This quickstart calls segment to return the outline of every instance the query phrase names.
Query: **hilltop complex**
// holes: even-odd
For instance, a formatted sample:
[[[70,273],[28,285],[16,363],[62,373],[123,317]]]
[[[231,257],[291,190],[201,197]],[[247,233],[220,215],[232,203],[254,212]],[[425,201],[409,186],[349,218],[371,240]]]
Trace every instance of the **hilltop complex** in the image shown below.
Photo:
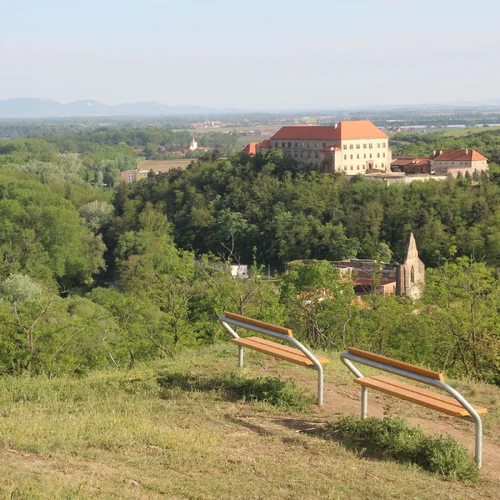
[[[409,183],[413,180],[444,179],[449,176],[477,178],[478,175],[488,170],[488,160],[474,149],[435,151],[428,157],[398,157],[393,159],[388,136],[369,120],[342,121],[334,126],[284,126],[270,138],[259,143],[250,143],[242,150],[251,155],[272,149],[279,149],[300,163],[321,165],[326,173],[343,173],[347,176],[361,174],[366,175],[368,180],[380,180],[388,183],[397,182]]]

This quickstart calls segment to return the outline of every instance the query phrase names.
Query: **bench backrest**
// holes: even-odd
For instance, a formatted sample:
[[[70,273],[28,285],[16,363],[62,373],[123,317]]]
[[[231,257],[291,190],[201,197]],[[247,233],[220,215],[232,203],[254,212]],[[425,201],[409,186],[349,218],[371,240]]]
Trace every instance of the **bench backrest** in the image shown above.
[[[292,330],[287,328],[275,325],[265,322],[246,317],[238,314],[228,312],[224,312],[224,317],[240,322],[245,324],[247,328],[251,330],[255,327],[266,329],[283,335],[287,335],[293,338]],[[262,331],[258,333],[263,333]]]
[[[380,355],[352,347],[350,347],[346,350],[352,355],[379,363],[385,365],[419,375],[444,382],[444,377],[442,373],[427,369]]]

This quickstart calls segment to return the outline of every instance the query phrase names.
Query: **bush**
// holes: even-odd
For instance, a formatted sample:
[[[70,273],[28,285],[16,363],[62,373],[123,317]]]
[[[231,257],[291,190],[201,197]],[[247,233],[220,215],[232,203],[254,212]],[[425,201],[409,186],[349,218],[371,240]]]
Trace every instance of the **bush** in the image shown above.
[[[159,384],[167,391],[164,395],[168,397],[173,389],[208,392],[209,391],[218,391],[229,399],[240,399],[251,402],[260,402],[272,405],[282,409],[303,411],[309,409],[314,400],[312,396],[306,394],[306,390],[299,388],[294,380],[271,377],[251,377],[244,375],[232,373],[219,375],[209,378],[179,373],[171,373],[157,379]]]
[[[458,443],[450,436],[426,437],[421,428],[410,428],[404,420],[391,418],[378,419],[374,417],[363,419],[347,416],[328,424],[326,433],[327,437],[337,437],[357,449],[363,449],[373,455],[379,455],[402,462],[407,462],[415,464],[429,471],[446,477],[464,481],[477,481],[479,477],[479,471],[471,460],[467,449]]]
[[[244,400],[264,402],[275,406],[288,409],[303,410],[310,407],[314,400],[311,396],[305,395],[306,391],[298,387],[294,380],[263,376],[254,378],[233,376],[229,382],[228,387],[237,392]]]

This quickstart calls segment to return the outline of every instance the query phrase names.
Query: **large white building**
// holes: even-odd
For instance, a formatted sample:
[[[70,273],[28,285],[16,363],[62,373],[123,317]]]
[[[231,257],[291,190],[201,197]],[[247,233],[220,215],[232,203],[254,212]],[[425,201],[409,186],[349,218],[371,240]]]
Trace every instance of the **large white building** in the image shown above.
[[[287,126],[283,127],[269,139],[259,144],[256,151],[260,152],[265,149],[282,149],[287,154],[302,163],[323,164],[326,172],[342,172],[349,175],[361,174],[369,170],[390,171],[390,167],[392,158],[387,135],[370,121],[365,120],[361,121],[342,121],[334,126]]]

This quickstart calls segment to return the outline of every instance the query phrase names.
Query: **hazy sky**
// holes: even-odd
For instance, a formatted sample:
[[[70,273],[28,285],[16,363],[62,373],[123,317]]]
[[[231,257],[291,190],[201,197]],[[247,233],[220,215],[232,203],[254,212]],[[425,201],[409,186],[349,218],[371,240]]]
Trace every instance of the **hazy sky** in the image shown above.
[[[421,103],[500,98],[500,2],[496,0],[315,0],[304,1],[286,0],[88,0],[0,0],[0,99],[16,97],[43,97],[65,102],[80,99],[95,99],[110,104],[138,101],[158,101],[169,105],[192,104],[214,107],[260,108],[311,108],[377,104]]]

